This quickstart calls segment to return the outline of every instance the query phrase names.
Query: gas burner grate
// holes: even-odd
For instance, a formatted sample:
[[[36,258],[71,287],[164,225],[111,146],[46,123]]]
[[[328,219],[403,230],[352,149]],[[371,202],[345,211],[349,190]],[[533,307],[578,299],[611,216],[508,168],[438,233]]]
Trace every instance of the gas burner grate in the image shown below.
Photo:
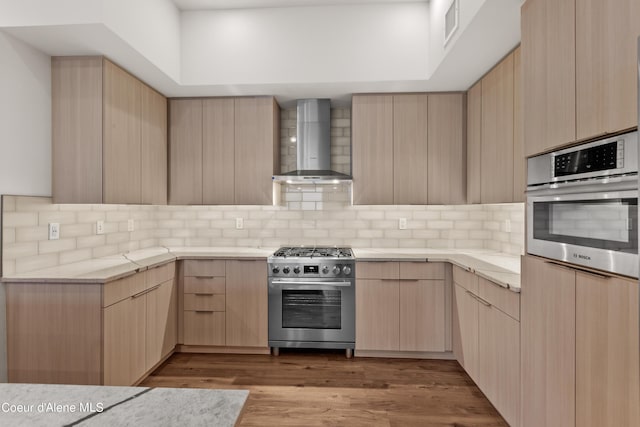
[[[353,254],[350,248],[328,247],[282,247],[275,252],[273,256],[283,258],[291,257],[302,258],[311,258],[316,257],[329,258],[327,257],[336,258],[352,258]]]

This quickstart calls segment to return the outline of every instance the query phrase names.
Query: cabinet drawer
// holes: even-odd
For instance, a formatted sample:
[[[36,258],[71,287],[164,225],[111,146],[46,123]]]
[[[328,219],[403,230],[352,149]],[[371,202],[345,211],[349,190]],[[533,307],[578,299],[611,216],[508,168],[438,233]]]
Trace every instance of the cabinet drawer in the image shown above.
[[[184,294],[190,293],[213,294],[224,294],[226,287],[226,281],[225,277],[188,277],[184,277]]]
[[[146,271],[147,278],[146,287],[149,288],[154,286],[165,282],[175,277],[175,262],[171,262],[166,264],[156,267],[150,269]]]
[[[185,345],[225,345],[225,312],[201,311],[184,311],[184,331],[183,336]]]
[[[453,278],[454,282],[473,293],[478,295],[478,277],[473,273],[466,271],[459,267],[453,265]]]
[[[184,294],[184,310],[204,311],[225,312],[225,295],[221,294]]]
[[[208,277],[221,276],[225,276],[225,260],[184,260],[184,276],[204,276]]]
[[[477,295],[497,308],[518,321],[520,318],[520,294],[519,294],[483,278],[479,278],[479,290]]]
[[[107,283],[103,285],[103,301],[102,306],[105,307],[109,306],[130,296],[145,290],[145,272],[137,273],[130,276]]]
[[[411,279],[424,280],[443,280],[445,277],[445,268],[444,263],[413,262],[412,262],[399,262],[399,276],[401,280]]]
[[[358,262],[356,265],[356,277],[362,279],[399,279],[399,262]]]

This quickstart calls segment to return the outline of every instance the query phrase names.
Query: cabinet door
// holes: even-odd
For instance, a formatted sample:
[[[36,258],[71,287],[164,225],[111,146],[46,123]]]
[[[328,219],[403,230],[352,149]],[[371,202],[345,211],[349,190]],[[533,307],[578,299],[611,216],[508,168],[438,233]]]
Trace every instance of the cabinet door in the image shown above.
[[[514,69],[514,102],[513,153],[513,202],[525,202],[525,197],[524,193],[526,189],[526,159],[524,153],[523,118],[522,101],[522,76],[521,53],[521,48],[519,47],[513,51]]]
[[[128,298],[103,309],[104,335],[104,342],[103,346],[104,352],[104,385],[119,386],[128,386],[132,385],[132,373],[130,363],[130,359],[132,339],[132,318],[133,316],[131,300],[132,299]]]
[[[352,99],[352,145],[353,179],[353,201],[355,205],[378,204],[393,204],[393,175],[394,171],[393,154],[393,124],[394,120],[393,107],[393,95],[355,95]]]
[[[510,425],[515,427],[520,425],[520,323],[491,305],[479,304],[478,339],[478,355],[479,367],[477,383],[487,397]]]
[[[399,351],[445,352],[445,285],[443,280],[402,280],[399,284]]]
[[[576,1],[576,82],[577,140],[607,133],[615,132],[637,126],[637,40],[640,33],[640,3],[636,0],[618,0],[612,1],[590,0]]]
[[[147,327],[146,336],[146,370],[150,369],[174,349],[177,342],[177,287],[173,279],[163,283],[157,288],[146,294],[146,323]]]
[[[481,160],[482,164],[481,177],[481,203],[499,203],[512,201],[513,193],[513,135],[513,122],[514,113],[513,106],[514,72],[513,55],[512,53],[482,79],[482,91]]]
[[[186,100],[170,100],[170,138],[169,145],[170,149],[169,190],[169,203],[174,204],[202,204],[202,186],[203,182],[202,165],[202,99],[188,99]]]
[[[235,131],[234,118],[234,99],[230,98],[203,99],[203,204],[231,205],[235,204],[234,165],[234,135]]]
[[[255,98],[235,98],[235,159],[234,164],[235,204],[242,205],[271,205],[273,201],[273,184],[272,177],[275,171],[279,171],[279,127],[279,109],[273,97],[257,97]]]
[[[575,0],[527,0],[521,8],[521,20],[522,78],[525,83],[523,90],[524,138],[525,155],[528,157],[576,140],[576,75]]]
[[[214,311],[209,309],[204,310],[193,311],[189,310],[184,312],[184,330],[183,332],[185,345],[204,345],[225,346],[225,311]]]
[[[104,203],[141,203],[141,115],[142,83],[134,77],[109,61],[104,60],[104,88],[103,169]]]
[[[576,275],[576,426],[640,426],[640,387],[638,370],[640,363],[639,348],[638,281],[603,277],[579,272]]]
[[[481,141],[482,135],[481,131],[482,127],[482,79],[467,91],[467,203],[481,203]]]
[[[398,280],[358,279],[356,289],[356,350],[399,351],[399,333],[400,329],[399,318],[399,309],[400,303],[399,284]]]
[[[452,339],[453,351],[456,359],[474,381],[478,381],[478,336],[479,304],[466,289],[456,283],[454,286],[453,305],[453,322]]]
[[[393,154],[392,158],[393,164],[393,204],[427,204],[428,189],[427,184],[427,176],[428,168],[426,163],[428,156],[428,100],[430,96],[423,94],[393,95],[393,140],[384,141],[393,145]]]
[[[145,204],[167,204],[167,102],[166,98],[146,85],[142,85],[142,105],[141,142],[142,146],[141,173],[142,187],[141,202]]]
[[[535,257],[524,256],[522,266],[521,321],[522,426],[526,427],[555,426],[574,426],[575,422],[576,324],[576,298],[575,273],[572,269],[556,265]]]
[[[103,119],[102,78],[103,74],[102,57],[53,57],[52,62],[51,90],[52,94],[52,190],[54,203],[103,203],[103,167],[102,163]]]
[[[465,99],[463,94],[429,94],[428,99],[428,144],[427,167],[428,204],[462,204],[466,202],[466,157],[464,132],[465,128]]]
[[[268,289],[266,281],[267,273],[266,261],[226,261],[226,346],[257,347],[268,347]]]

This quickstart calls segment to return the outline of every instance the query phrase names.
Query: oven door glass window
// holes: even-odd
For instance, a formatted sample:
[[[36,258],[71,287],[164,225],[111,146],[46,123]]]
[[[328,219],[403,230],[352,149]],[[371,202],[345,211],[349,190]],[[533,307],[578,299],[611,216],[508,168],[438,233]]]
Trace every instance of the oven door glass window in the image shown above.
[[[635,254],[638,253],[637,206],[637,198],[620,198],[622,199],[571,201],[550,201],[534,202],[533,211],[533,235],[535,239]]]
[[[341,329],[341,311],[342,299],[340,290],[282,290],[282,328],[332,329]]]

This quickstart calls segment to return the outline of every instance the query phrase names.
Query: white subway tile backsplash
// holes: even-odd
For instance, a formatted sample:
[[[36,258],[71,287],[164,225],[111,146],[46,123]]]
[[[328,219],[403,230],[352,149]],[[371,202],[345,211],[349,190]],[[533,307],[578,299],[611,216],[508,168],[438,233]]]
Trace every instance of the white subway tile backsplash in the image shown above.
[[[36,226],[34,227],[21,227],[13,229],[7,229],[9,230],[13,230],[14,234],[15,242],[21,243],[24,242],[36,242],[48,239],[48,226]],[[61,231],[61,236],[63,236],[62,233],[62,228]]]
[[[59,253],[51,253],[49,254],[44,254],[22,257],[15,260],[15,273],[22,273],[27,272],[53,267],[60,265],[59,260]]]
[[[3,220],[2,222],[3,228],[8,227],[32,227],[38,225],[38,212],[5,212],[3,215]],[[7,197],[5,195],[5,200]]]
[[[76,249],[76,239],[70,238],[71,239],[49,240],[43,240],[38,243],[38,251],[40,254],[53,253],[57,253]]]
[[[104,256],[157,246],[234,246],[241,245],[271,247],[294,244],[347,245],[358,247],[445,248],[482,248],[522,254],[524,244],[524,204],[449,206],[350,206],[350,186],[339,185],[335,188],[328,186],[305,185],[284,189],[283,196],[295,195],[306,201],[291,202],[286,206],[175,206],[79,205],[75,211],[72,205],[53,205],[50,198],[20,198],[20,212],[3,210],[4,271],[16,271],[53,264]],[[48,242],[46,222],[61,222],[61,240]],[[95,223],[98,219],[105,221],[106,235],[95,235]],[[4,196],[4,208],[15,209],[17,196]],[[398,218],[407,218],[407,230],[398,230]],[[127,221],[130,217],[135,220],[135,232],[127,232]],[[244,218],[244,229],[235,229],[235,218]],[[506,220],[510,220],[511,231],[507,233]],[[309,210],[302,210],[303,203],[308,203]],[[39,255],[45,257],[41,264],[37,259]]]

